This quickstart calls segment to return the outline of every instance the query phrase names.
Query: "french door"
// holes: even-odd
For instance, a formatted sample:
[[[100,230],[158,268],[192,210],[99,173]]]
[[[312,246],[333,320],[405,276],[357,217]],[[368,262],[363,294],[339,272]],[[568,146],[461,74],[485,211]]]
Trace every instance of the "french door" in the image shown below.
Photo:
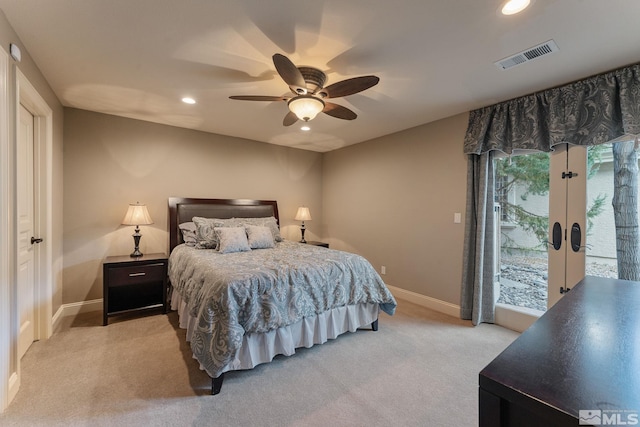
[[[565,179],[556,172],[551,175],[550,210],[555,213],[550,218],[550,239],[553,239],[553,225],[560,220],[562,229],[566,232],[564,250],[550,250],[549,261],[549,306],[553,305],[567,289],[587,275],[640,281],[640,235],[639,168],[637,143],[630,139],[621,139],[617,142],[589,147],[563,147],[558,153],[556,170],[563,170]],[[572,172],[578,171],[578,177]]]
[[[499,303],[523,307],[539,312],[553,305],[587,274],[595,276],[640,280],[640,227],[638,191],[638,156],[633,141],[587,147],[558,145],[551,154],[540,153],[498,160],[510,162],[508,167],[500,166],[496,168],[497,205],[500,206],[501,232],[500,298]],[[501,185],[519,180],[520,182],[511,195]],[[549,176],[542,179],[534,178],[536,171]],[[548,230],[543,222],[548,214]],[[526,255],[518,259],[514,254]],[[529,217],[523,219],[525,212]]]
[[[499,221],[497,241],[500,248],[497,268],[500,286],[497,302],[506,307],[535,317],[559,300],[572,286],[584,277],[585,269],[586,205],[587,148],[562,144],[550,153],[530,153],[496,160],[496,215]],[[505,324],[508,328],[514,325]]]
[[[566,206],[567,148],[548,153],[533,153],[516,155],[495,160],[495,172],[496,216],[498,223],[494,246],[500,246],[496,269],[499,287],[496,300],[495,323],[517,331],[524,331],[545,311],[550,301],[555,302],[560,294],[560,288],[566,288],[566,253],[564,239],[564,231],[568,222],[566,207],[558,209],[558,205]],[[556,233],[562,238],[562,242],[551,245],[549,222],[559,222]],[[558,182],[554,175],[561,176],[565,171],[565,181]],[[583,175],[575,170],[573,176]]]
[[[585,275],[585,263],[587,227],[587,209],[586,184],[588,175],[587,170],[587,148],[580,146],[571,146],[567,144],[556,146],[550,157],[549,180],[549,230],[548,253],[548,307],[554,305],[572,286],[580,281]]]

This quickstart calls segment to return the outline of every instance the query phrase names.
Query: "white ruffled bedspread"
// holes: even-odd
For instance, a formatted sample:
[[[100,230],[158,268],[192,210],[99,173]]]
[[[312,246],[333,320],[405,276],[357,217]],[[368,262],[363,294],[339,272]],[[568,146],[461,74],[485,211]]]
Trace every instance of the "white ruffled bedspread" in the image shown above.
[[[175,292],[179,294],[185,310],[195,321],[190,339],[194,356],[211,377],[217,377],[231,366],[243,342],[243,337],[250,333],[264,333],[297,323],[339,307],[368,303],[378,304],[381,310],[392,316],[397,303],[371,264],[359,255],[315,246],[285,241],[276,244],[275,248],[223,254],[211,249],[198,249],[182,244],[172,251],[169,261],[169,277]]]

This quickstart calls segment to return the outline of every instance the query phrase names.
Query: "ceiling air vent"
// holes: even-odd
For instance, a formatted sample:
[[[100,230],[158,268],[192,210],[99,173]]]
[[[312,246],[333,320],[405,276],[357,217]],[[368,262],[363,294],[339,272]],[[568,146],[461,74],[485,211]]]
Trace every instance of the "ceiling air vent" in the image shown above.
[[[546,42],[498,61],[494,63],[500,70],[505,70],[540,57],[559,51],[557,44],[552,39]]]

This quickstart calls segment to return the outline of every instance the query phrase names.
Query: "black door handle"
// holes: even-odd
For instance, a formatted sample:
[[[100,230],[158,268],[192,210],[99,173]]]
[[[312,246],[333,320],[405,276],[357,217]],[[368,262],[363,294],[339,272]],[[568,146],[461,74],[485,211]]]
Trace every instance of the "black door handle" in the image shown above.
[[[31,237],[31,244],[38,243],[40,243],[44,241],[42,240],[44,239],[40,238]]]
[[[571,229],[571,246],[574,252],[578,252],[580,250],[581,246],[581,229],[579,224],[578,223],[574,223]]]
[[[561,248],[562,240],[562,228],[559,222],[555,222],[553,227],[552,236],[552,244],[555,250],[559,250]]]

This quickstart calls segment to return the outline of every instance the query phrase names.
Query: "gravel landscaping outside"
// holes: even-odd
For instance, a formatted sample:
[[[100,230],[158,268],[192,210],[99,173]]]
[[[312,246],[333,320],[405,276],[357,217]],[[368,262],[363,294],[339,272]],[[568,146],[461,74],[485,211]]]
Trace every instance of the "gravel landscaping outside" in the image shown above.
[[[500,275],[501,281],[499,303],[531,308],[537,310],[546,311],[547,299],[547,258],[536,256],[517,256],[502,254]],[[615,265],[611,266],[604,263],[597,263],[591,262],[587,265],[586,274],[590,275],[613,278],[617,278],[617,269]]]

